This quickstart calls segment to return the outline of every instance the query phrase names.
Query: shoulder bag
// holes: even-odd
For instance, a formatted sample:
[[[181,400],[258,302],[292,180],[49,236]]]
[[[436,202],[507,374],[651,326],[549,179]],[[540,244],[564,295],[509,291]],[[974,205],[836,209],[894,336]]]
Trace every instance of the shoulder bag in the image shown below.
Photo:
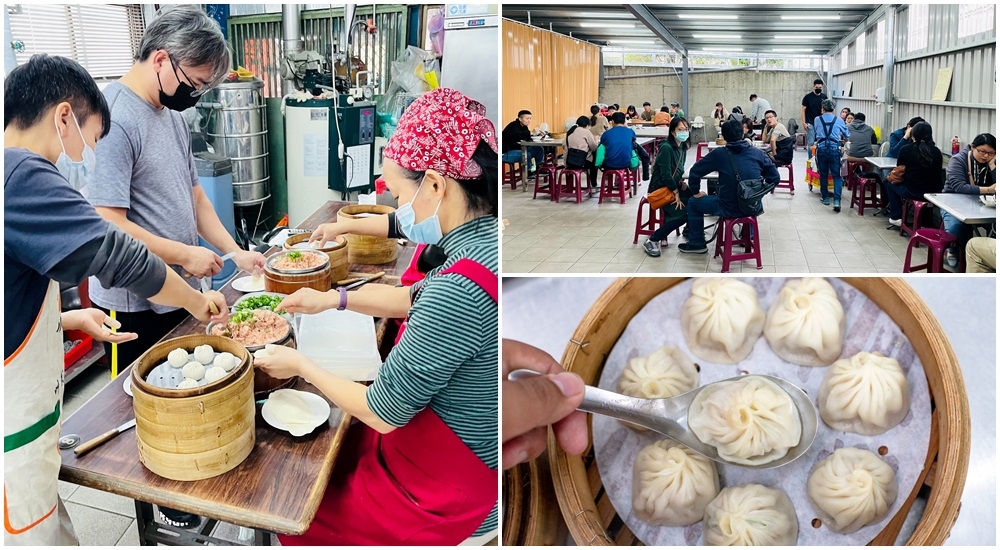
[[[657,209],[672,203],[675,202],[676,198],[675,194],[667,185],[648,194],[647,199],[652,208]],[[671,175],[671,179],[675,178],[680,165],[680,157],[679,155],[673,172]],[[684,155],[682,151],[680,155]]]
[[[763,197],[771,192],[777,186],[777,182],[773,183],[766,183],[762,177],[751,179],[743,180],[740,175],[732,158],[732,152],[727,149],[730,162],[736,176],[737,184],[737,202],[739,210],[742,214],[755,216],[762,211],[762,201]]]

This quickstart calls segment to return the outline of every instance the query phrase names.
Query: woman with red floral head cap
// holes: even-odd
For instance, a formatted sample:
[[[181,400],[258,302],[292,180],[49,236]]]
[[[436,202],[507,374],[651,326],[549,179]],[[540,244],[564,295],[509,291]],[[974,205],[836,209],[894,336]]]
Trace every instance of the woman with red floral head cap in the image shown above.
[[[401,337],[370,387],[328,373],[294,349],[274,345],[254,363],[279,379],[299,375],[320,389],[338,407],[360,420],[348,434],[314,522],[303,536],[279,536],[282,545],[454,545],[474,535],[486,535],[497,528],[498,476],[498,315],[497,136],[481,104],[452,89],[439,89],[420,96],[405,112],[385,151],[383,175],[388,189],[400,201],[396,216],[399,228],[411,242],[440,245],[448,258],[411,291],[411,304]],[[317,301],[343,309],[352,297],[340,290],[323,293],[295,292],[278,306],[290,311],[313,309]]]

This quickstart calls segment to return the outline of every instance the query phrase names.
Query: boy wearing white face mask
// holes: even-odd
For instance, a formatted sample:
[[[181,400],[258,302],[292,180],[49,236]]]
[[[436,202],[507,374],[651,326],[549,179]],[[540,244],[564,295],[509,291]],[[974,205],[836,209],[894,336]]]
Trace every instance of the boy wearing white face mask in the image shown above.
[[[102,324],[117,325],[96,309],[59,314],[59,282],[78,284],[92,274],[107,286],[123,287],[154,302],[184,308],[203,321],[210,320],[210,303],[220,311],[229,311],[221,293],[198,294],[139,243],[101,218],[76,188],[84,187],[94,167],[93,145],[107,132],[111,122],[107,104],[93,80],[79,64],[64,58],[39,55],[13,70],[5,81],[4,116],[4,269],[5,281],[4,348],[4,423],[5,545],[55,545],[78,544],[70,520],[58,497],[57,477],[62,459],[58,451],[63,389],[63,328],[80,328],[101,341],[122,342],[137,337],[128,333],[112,335]]]

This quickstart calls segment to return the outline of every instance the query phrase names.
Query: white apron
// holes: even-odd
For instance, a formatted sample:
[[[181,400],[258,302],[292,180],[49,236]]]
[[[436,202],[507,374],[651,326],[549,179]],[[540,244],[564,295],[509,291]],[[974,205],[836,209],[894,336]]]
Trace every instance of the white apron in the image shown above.
[[[4,363],[4,545],[74,545],[79,544],[68,515],[58,495],[58,477],[61,461],[58,443],[60,432],[64,377],[62,329],[60,319],[59,287],[57,282],[50,281],[42,306],[25,341]]]

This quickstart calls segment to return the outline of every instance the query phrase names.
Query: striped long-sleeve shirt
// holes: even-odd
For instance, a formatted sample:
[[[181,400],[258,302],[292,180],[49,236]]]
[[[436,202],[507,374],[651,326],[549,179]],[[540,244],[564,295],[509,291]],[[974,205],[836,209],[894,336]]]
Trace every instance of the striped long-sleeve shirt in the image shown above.
[[[405,335],[388,356],[378,376],[367,392],[367,402],[371,410],[388,424],[399,427],[404,426],[425,407],[430,407],[489,468],[498,469],[498,306],[489,295],[468,279],[456,274],[438,275],[460,259],[468,258],[480,263],[496,274],[498,270],[497,218],[486,216],[468,222],[448,233],[440,242],[447,255],[445,263],[428,274],[416,300],[410,310]],[[494,508],[476,534],[482,534],[497,528],[497,507]]]

